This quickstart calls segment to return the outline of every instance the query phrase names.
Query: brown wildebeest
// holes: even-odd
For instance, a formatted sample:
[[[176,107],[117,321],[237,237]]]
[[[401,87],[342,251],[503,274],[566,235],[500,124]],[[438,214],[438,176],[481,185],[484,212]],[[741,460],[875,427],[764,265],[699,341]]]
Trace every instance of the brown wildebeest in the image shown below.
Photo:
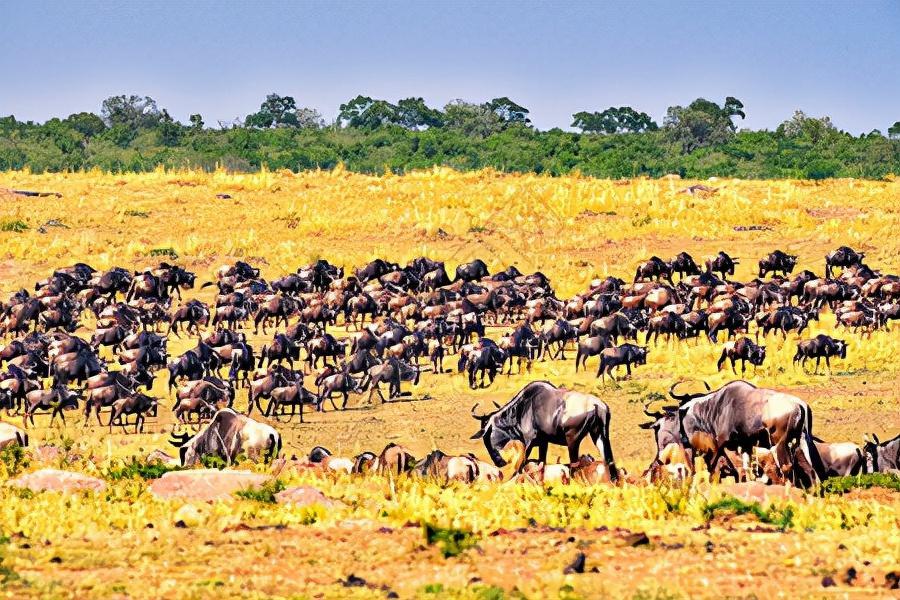
[[[631,375],[631,365],[645,365],[649,349],[645,347],[640,347],[633,344],[622,344],[624,345],[607,348],[600,352],[600,361],[597,373],[597,376],[604,380],[607,373],[614,381],[613,368],[624,365],[626,368],[626,377]]]
[[[846,360],[847,345],[846,341],[833,338],[823,334],[819,334],[814,338],[798,342],[797,350],[793,360],[794,365],[800,362],[802,368],[805,368],[806,361],[812,358],[816,358],[816,363],[814,373],[817,374],[821,359],[825,358],[826,363],[829,373],[831,373],[830,358],[835,356]]]
[[[331,401],[334,409],[338,410],[333,398],[334,393],[340,393],[343,397],[342,410],[346,409],[347,404],[350,392],[358,393],[362,393],[361,382],[350,375],[345,365],[342,371],[338,371],[336,368],[329,366],[316,378],[315,383],[317,385],[319,401],[322,404],[326,398]]]
[[[639,264],[636,271],[634,282],[665,279],[672,283],[672,265],[656,256],[652,256],[651,258]]]
[[[420,373],[418,366],[411,365],[391,356],[382,363],[371,366],[367,371],[360,388],[362,392],[372,386],[367,400],[371,403],[373,394],[377,391],[382,403],[385,399],[378,384],[384,382],[389,384],[389,400],[402,396],[401,381],[412,381],[413,385],[418,385]]]
[[[720,274],[723,280],[727,280],[727,275],[735,275],[735,267],[740,263],[740,259],[731,257],[722,250],[716,256],[708,258],[705,262],[707,273],[716,273]]]
[[[34,426],[34,415],[37,410],[47,410],[51,412],[50,426],[58,414],[65,425],[64,410],[77,409],[79,393],[68,389],[62,386],[57,385],[48,390],[39,389],[28,392],[25,396],[26,407],[23,417],[23,425],[27,429],[29,420]]]
[[[270,394],[269,402],[264,414],[279,420],[280,416],[284,414],[284,408],[290,407],[290,412],[288,420],[292,420],[299,408],[300,423],[304,423],[303,412],[303,404],[314,405],[317,411],[322,412],[322,399],[312,392],[303,387],[302,381],[296,381],[292,384],[274,388]]]
[[[712,392],[696,394],[675,394],[673,384],[670,395],[681,403],[677,411],[682,435],[693,451],[702,455],[711,472],[721,457],[729,461],[725,450],[751,455],[754,446],[773,449],[777,464],[784,474],[793,473],[795,481],[800,479],[794,468],[801,470],[806,480],[814,482],[825,480],[825,468],[813,441],[812,413],[807,403],[797,397],[770,389],[758,388],[744,381],[733,381]],[[792,460],[795,445],[801,449],[804,459],[795,465]]]
[[[192,333],[199,335],[199,329],[200,325],[208,326],[210,321],[210,311],[207,305],[197,300],[192,300],[177,309],[172,315],[169,325],[169,333],[173,333],[179,338],[178,325],[181,323],[186,323],[186,330],[188,334]]]
[[[290,297],[275,295],[268,298],[261,303],[254,318],[255,333],[259,334],[259,329],[261,324],[263,334],[266,334],[266,325],[270,319],[274,319],[274,325],[276,329],[281,321],[287,327],[289,317],[294,314],[300,309],[300,305],[296,299]]]
[[[739,360],[742,366],[742,375],[746,372],[746,361],[757,367],[762,365],[766,356],[766,347],[757,345],[747,337],[741,337],[737,341],[731,342],[726,342],[723,347],[722,353],[717,363],[717,370],[720,372],[726,360],[730,360],[733,372],[736,374],[736,362]]]
[[[135,433],[139,433],[143,431],[143,427],[147,413],[155,413],[158,401],[154,398],[141,393],[135,393],[120,398],[113,402],[112,407],[109,425],[109,429],[111,434],[114,423],[120,425],[125,430],[128,415],[136,415],[135,426]]]
[[[576,356],[575,367],[575,371],[578,371],[579,364],[586,368],[586,360],[590,357],[596,356],[611,345],[610,339],[606,336],[600,335],[596,335],[588,338],[579,342]]]

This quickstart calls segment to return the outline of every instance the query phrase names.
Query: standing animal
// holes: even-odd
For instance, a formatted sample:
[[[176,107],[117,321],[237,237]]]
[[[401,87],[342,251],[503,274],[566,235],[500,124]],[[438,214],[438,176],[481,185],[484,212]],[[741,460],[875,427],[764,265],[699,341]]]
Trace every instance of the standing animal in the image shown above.
[[[720,372],[726,360],[730,360],[733,372],[736,374],[736,362],[740,360],[742,367],[742,376],[745,372],[747,362],[757,367],[762,365],[765,360],[766,354],[766,347],[763,345],[756,345],[753,341],[746,337],[742,337],[735,341],[729,341],[724,344],[722,353],[717,363],[717,370]]]
[[[866,434],[863,448],[866,455],[867,467],[867,472],[892,472],[896,474],[900,474],[900,435],[882,443],[874,433],[870,436]]]
[[[778,249],[777,249],[759,261],[759,278],[765,277],[767,273],[771,272],[773,276],[782,273],[786,276],[793,272],[797,262],[798,256],[794,255],[789,255]]]
[[[516,441],[524,445],[526,458],[532,448],[537,448],[540,462],[545,463],[549,444],[565,445],[568,450],[570,462],[577,462],[579,455],[579,447],[584,437],[589,437],[601,452],[608,466],[613,480],[618,478],[609,436],[611,415],[608,405],[595,396],[557,387],[545,381],[536,381],[526,385],[507,403],[493,412],[482,416],[475,415],[473,406],[472,416],[480,422],[480,429],[470,439],[482,439],[491,460],[500,468],[507,463],[499,452],[511,441]]]
[[[712,274],[716,273],[720,274],[723,280],[727,280],[727,275],[735,275],[735,268],[741,261],[737,258],[733,258],[723,251],[719,251],[717,255],[706,260],[706,272]]]
[[[825,257],[825,278],[832,278],[834,266],[843,268],[861,265],[866,253],[861,252],[857,252],[847,246],[840,246],[840,247],[828,253]]]
[[[607,348],[600,352],[600,362],[597,373],[598,377],[605,381],[605,377],[608,373],[612,379],[615,380],[612,372],[615,367],[624,365],[626,368],[626,376],[631,376],[631,365],[645,365],[649,349],[645,347],[640,347],[633,344],[622,344],[624,345]]]
[[[826,366],[831,373],[830,357],[838,357],[842,359],[846,359],[847,344],[846,341],[833,338],[824,334],[819,334],[815,338],[799,341],[797,345],[797,350],[793,360],[793,364],[801,363],[801,367],[805,368],[806,361],[815,357],[816,361],[814,373],[817,374],[821,359],[825,358]]]

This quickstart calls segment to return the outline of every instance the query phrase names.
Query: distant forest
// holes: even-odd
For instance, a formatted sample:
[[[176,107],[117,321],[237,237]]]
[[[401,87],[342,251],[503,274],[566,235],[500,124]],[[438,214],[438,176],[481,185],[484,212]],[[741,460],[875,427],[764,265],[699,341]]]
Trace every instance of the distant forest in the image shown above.
[[[797,111],[774,130],[752,131],[738,128],[746,109],[740,100],[729,96],[721,104],[700,98],[685,106],[670,106],[661,125],[647,114],[626,106],[574,113],[571,127],[580,132],[557,129],[541,131],[532,126],[528,109],[505,97],[479,104],[456,99],[440,109],[428,107],[422,98],[406,98],[394,103],[361,95],[340,106],[337,119],[328,124],[316,110],[299,106],[293,97],[269,94],[255,112],[232,122],[205,123],[201,114],[191,115],[188,124],[176,121],[150,97],[121,95],[103,100],[99,114],[84,112],[40,123],[19,121],[13,116],[0,117],[0,170],[29,168],[35,172],[72,170],[145,171],[158,167],[212,169],[219,165],[232,171],[252,171],[260,168],[301,170],[330,169],[341,163],[349,170],[366,173],[403,172],[440,165],[466,170],[489,167],[506,172],[528,172],[560,175],[576,171],[589,176],[616,178],[676,174],[689,178],[726,177],[755,178],[812,178],[850,177],[876,179],[900,172],[900,121],[858,137],[838,130],[827,116],[815,117]]]

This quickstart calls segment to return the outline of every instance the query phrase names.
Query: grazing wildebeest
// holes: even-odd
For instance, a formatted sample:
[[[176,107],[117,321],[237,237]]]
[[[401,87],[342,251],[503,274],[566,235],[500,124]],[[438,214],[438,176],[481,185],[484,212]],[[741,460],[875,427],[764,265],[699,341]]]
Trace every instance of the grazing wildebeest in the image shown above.
[[[736,265],[740,263],[738,258],[733,258],[723,251],[721,251],[715,256],[707,259],[705,263],[707,273],[719,273],[723,280],[727,280],[728,275],[734,276]]]
[[[346,352],[347,342],[343,341],[338,341],[331,335],[326,333],[309,341],[306,348],[307,352],[307,361],[311,369],[317,368],[320,357],[325,365],[328,358],[343,358]]]
[[[746,370],[746,362],[749,362],[756,367],[761,366],[765,360],[766,354],[766,347],[763,345],[757,345],[747,337],[742,337],[735,341],[729,341],[724,344],[722,353],[717,363],[717,370],[720,372],[726,360],[730,360],[733,372],[736,374],[736,362],[739,360],[742,366],[742,376]]]
[[[471,389],[476,389],[476,371],[480,374],[479,386],[487,387],[492,384],[498,372],[501,372],[507,357],[505,352],[495,343],[487,338],[482,338],[466,358],[465,367],[468,374],[468,381]],[[485,385],[485,374],[489,381]]]
[[[686,336],[687,325],[681,316],[673,312],[665,311],[650,318],[648,324],[645,343],[649,344],[652,336],[655,345],[660,334],[665,335],[667,343],[673,334],[680,339]]]
[[[857,252],[847,246],[840,246],[840,247],[828,253],[825,257],[825,278],[832,278],[834,266],[844,268],[861,265],[865,256],[865,252]]]
[[[378,384],[384,382],[389,384],[389,394],[388,399],[393,399],[402,396],[401,387],[401,381],[410,381],[416,386],[419,382],[420,370],[417,365],[412,365],[392,357],[382,363],[374,365],[368,369],[360,387],[363,392],[372,386],[367,400],[371,403],[373,394],[377,392],[382,402],[386,401]]]
[[[668,263],[656,256],[652,256],[651,258],[639,264],[633,282],[665,279],[672,283],[672,265]]]
[[[613,369],[618,366],[624,365],[626,368],[626,377],[631,375],[631,365],[645,365],[649,349],[645,347],[640,347],[633,344],[623,344],[623,345],[604,349],[600,353],[600,361],[597,373],[597,376],[604,380],[607,372],[614,381]]]
[[[558,358],[565,360],[565,347],[568,341],[577,339],[578,333],[571,323],[563,319],[557,319],[551,324],[545,327],[539,337],[541,351],[540,352],[540,359],[543,360],[546,353],[549,351],[551,344],[556,344],[557,347],[555,352],[551,357],[552,361]]]
[[[537,447],[540,461],[545,463],[549,444],[566,445],[571,463],[578,460],[580,443],[586,437],[590,437],[608,465],[612,479],[617,480],[618,474],[614,461],[609,435],[611,415],[607,404],[592,395],[557,387],[545,381],[535,381],[527,384],[507,403],[493,412],[483,416],[475,415],[473,406],[472,416],[480,422],[480,429],[470,439],[482,439],[488,453],[495,465],[501,467],[507,464],[499,452],[510,442],[515,441],[524,444],[526,458],[532,448]]]
[[[242,454],[253,460],[262,459],[267,462],[277,457],[281,450],[282,442],[280,434],[271,426],[256,421],[231,409],[222,409],[215,413],[210,422],[197,435],[191,436],[186,433],[179,435],[172,433],[170,443],[179,448],[180,462],[182,466],[189,467],[200,463],[203,458],[212,456],[223,460],[230,465]]]
[[[700,275],[701,271],[691,255],[686,252],[679,252],[670,262],[672,274],[679,273],[679,279],[683,279],[687,276],[692,275]]]
[[[476,259],[469,263],[460,264],[456,269],[454,282],[461,281],[471,282],[479,280],[490,275],[487,265],[480,259]]]
[[[611,338],[615,344],[620,336],[625,339],[636,339],[637,335],[637,326],[624,314],[619,312],[608,316],[599,318],[593,321],[590,326],[590,332],[591,336],[595,336],[599,335]]]
[[[896,474],[900,474],[900,434],[892,439],[882,443],[876,434],[866,435],[863,448],[866,455],[867,467],[867,472],[892,472]]]
[[[836,356],[842,359],[846,359],[846,355],[847,345],[846,341],[833,338],[824,334],[819,334],[815,338],[799,341],[796,353],[793,359],[794,364],[801,363],[801,367],[805,368],[806,361],[815,357],[816,361],[814,373],[817,374],[821,359],[825,358],[826,364],[830,374],[831,371],[830,358]]]
[[[675,394],[674,384],[668,393],[681,404],[677,409],[683,446],[703,456],[711,472],[721,457],[730,462],[726,450],[750,455],[754,447],[772,448],[778,468],[785,474],[792,473],[795,480],[800,480],[794,468],[798,466],[806,480],[812,482],[825,480],[825,468],[813,442],[812,413],[806,402],[794,396],[774,390],[757,387],[745,381],[733,381],[714,391],[696,394]],[[800,447],[805,461],[792,462],[793,447]],[[732,464],[733,471],[738,468]]]
[[[19,446],[25,449],[29,444],[29,438],[27,432],[6,422],[0,422],[0,450],[12,446]]]
[[[767,256],[759,260],[759,278],[765,277],[767,273],[771,272],[773,276],[782,273],[786,276],[792,272],[797,262],[798,256],[786,254],[778,248]]]
[[[607,336],[597,335],[582,340],[578,343],[578,347],[575,364],[575,371],[578,372],[579,363],[586,368],[586,362],[587,358],[595,356],[612,345],[610,340]]]
[[[38,410],[51,410],[50,426],[58,414],[65,425],[64,410],[77,409],[78,405],[79,392],[70,390],[60,385],[56,385],[48,390],[36,389],[25,394],[25,410],[23,418],[23,425],[27,429],[29,420],[34,426],[34,413]]]

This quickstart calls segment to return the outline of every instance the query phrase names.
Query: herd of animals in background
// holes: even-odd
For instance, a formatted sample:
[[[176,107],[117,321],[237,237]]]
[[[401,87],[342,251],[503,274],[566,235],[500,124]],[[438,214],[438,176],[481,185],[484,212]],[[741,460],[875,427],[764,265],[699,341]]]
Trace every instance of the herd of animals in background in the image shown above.
[[[575,348],[575,371],[598,356],[598,378],[645,364],[650,345],[658,340],[706,337],[715,344],[726,333],[718,368],[763,364],[767,356],[759,335],[803,333],[825,308],[833,311],[838,327],[868,334],[900,316],[900,277],[873,270],[864,263],[864,254],[844,246],[826,255],[824,278],[808,270],[793,275],[798,258],[777,250],[759,261],[759,277],[743,283],[733,279],[738,259],[721,252],[699,265],[684,251],[668,262],[655,256],[640,264],[631,283],[615,277],[592,281],[587,291],[567,300],[558,299],[549,279],[543,273],[522,274],[513,266],[492,275],[481,259],[458,266],[451,280],[442,263],[421,256],[403,267],[378,258],[348,274],[323,259],[272,281],[262,280],[259,269],[240,261],[216,270],[213,285],[219,288],[214,307],[195,299],[182,301],[182,290],[194,288],[196,274],[166,262],[140,273],[117,267],[101,273],[83,263],[57,270],[36,285],[34,294],[22,289],[4,301],[0,331],[9,341],[0,351],[0,408],[22,415],[25,429],[39,411],[65,420],[65,412],[83,407],[85,426],[108,410],[110,430],[134,417],[134,431],[142,431],[147,416],[157,416],[160,399],[150,394],[157,373],[166,370],[174,415],[179,423],[209,421],[201,433],[177,436],[182,464],[193,464],[210,453],[230,460],[242,451],[270,458],[280,453],[280,437],[274,428],[249,417],[254,409],[272,419],[303,417],[303,408],[346,407],[350,395],[366,392],[398,398],[404,381],[418,382],[422,373],[445,374],[444,359],[452,356],[472,388],[490,385],[499,372],[529,369],[534,360],[563,359],[570,344]],[[897,468],[900,441],[867,441],[864,449],[852,444],[826,444],[812,435],[812,412],[802,400],[739,381],[700,397],[677,396],[682,404],[650,412],[658,451],[652,470],[691,469],[693,455],[704,457],[710,469],[746,473],[750,455],[770,480],[815,481],[836,473]],[[569,475],[589,472],[615,482],[618,476],[609,442],[609,409],[599,398],[532,381],[505,406],[481,419],[480,435],[495,466],[506,466],[510,455],[517,474],[536,471],[526,457],[536,447],[544,469],[547,444],[565,442],[570,452]],[[847,342],[820,334],[798,342],[794,362],[802,366],[846,358]],[[471,479],[482,471],[501,476],[472,457],[433,456],[414,465]],[[197,346],[173,358],[166,349],[169,336],[198,336]],[[0,431],[0,444],[27,444],[27,432],[5,423]],[[578,442],[588,435],[605,456],[599,461],[577,456]],[[276,330],[270,342],[254,350],[242,329]],[[372,453],[339,463],[357,470],[386,464]],[[89,340],[75,334],[87,313],[96,320]],[[238,388],[247,388],[246,415],[232,409]],[[512,330],[494,341],[486,335],[486,326],[509,326]],[[322,448],[311,462],[337,464]],[[712,428],[732,427],[711,436]],[[346,337],[336,337],[342,324]]]

